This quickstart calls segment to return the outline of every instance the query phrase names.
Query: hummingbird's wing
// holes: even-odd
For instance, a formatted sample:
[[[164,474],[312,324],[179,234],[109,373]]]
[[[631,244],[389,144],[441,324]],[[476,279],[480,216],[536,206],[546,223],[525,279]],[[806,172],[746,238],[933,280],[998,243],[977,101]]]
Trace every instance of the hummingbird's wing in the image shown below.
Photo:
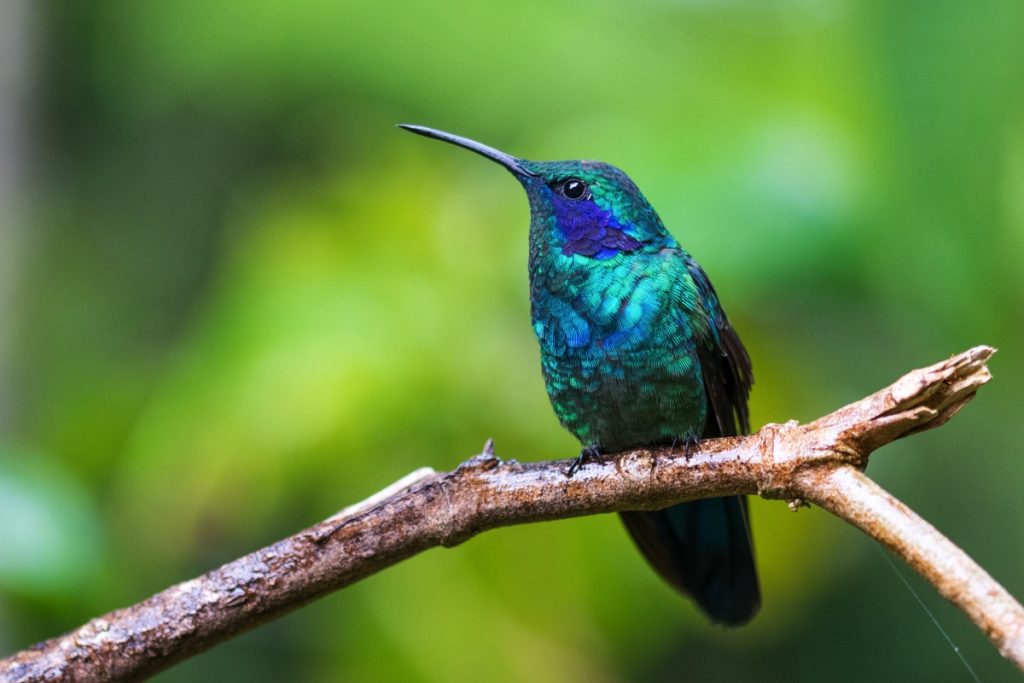
[[[698,288],[703,306],[709,319],[710,337],[697,345],[710,412],[703,436],[707,438],[740,434],[749,432],[748,398],[753,381],[752,366],[749,356],[721,306],[714,288],[704,271],[688,254],[685,258],[686,267]]]

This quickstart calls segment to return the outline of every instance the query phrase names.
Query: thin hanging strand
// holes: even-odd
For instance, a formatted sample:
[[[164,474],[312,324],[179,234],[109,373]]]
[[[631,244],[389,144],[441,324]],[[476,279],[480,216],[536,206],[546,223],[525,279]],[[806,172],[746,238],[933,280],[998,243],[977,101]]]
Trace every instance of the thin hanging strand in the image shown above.
[[[928,616],[945,639],[962,663],[965,668],[976,683],[982,683],[980,678],[967,660],[957,644],[953,640],[903,574],[877,541],[872,538],[872,541],[879,552],[907,588],[924,611]]]

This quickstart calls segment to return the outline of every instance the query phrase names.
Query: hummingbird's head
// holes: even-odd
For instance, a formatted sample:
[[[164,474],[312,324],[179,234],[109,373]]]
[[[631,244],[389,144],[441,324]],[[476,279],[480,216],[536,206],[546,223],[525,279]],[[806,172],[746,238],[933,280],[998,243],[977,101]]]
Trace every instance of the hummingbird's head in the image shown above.
[[[545,162],[520,159],[472,140],[421,126],[402,124],[403,129],[467,148],[507,168],[523,185],[530,201],[532,224],[546,241],[559,248],[564,255],[580,255],[604,260],[620,253],[675,247],[676,242],[663,226],[657,214],[635,184],[624,172],[609,164],[593,161],[565,161]]]

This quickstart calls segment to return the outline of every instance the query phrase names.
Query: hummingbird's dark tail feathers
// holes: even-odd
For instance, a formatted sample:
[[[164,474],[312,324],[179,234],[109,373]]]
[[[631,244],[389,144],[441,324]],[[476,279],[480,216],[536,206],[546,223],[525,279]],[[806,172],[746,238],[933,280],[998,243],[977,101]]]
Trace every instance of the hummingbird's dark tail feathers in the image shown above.
[[[760,608],[760,594],[747,520],[747,500],[741,496],[699,500],[652,512],[625,512],[620,515],[635,542],[659,574],[673,586],[693,599],[713,622],[728,626],[740,626],[749,621]]]

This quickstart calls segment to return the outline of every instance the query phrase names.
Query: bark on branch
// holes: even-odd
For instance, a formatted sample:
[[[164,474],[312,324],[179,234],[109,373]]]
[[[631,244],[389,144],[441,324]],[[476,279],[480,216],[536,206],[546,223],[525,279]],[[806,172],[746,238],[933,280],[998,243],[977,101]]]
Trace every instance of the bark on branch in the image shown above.
[[[8,683],[35,681],[102,681],[141,678],[433,546],[452,547],[489,528],[621,510],[656,509],[690,499],[748,493],[798,503],[809,500],[855,525],[896,553],[963,611],[985,632],[1002,654],[1024,671],[1024,608],[957,546],[862,474],[870,453],[887,442],[946,423],[990,378],[986,362],[995,350],[981,345],[933,366],[910,372],[888,387],[809,424],[768,424],[754,435],[706,441],[688,455],[671,448],[631,451],[585,465],[572,479],[566,476],[569,460],[526,464],[498,459],[489,443],[481,453],[447,474],[422,469],[364,502],[295,535],[158,594],[138,604],[97,618],[76,630],[0,661],[0,679]]]

